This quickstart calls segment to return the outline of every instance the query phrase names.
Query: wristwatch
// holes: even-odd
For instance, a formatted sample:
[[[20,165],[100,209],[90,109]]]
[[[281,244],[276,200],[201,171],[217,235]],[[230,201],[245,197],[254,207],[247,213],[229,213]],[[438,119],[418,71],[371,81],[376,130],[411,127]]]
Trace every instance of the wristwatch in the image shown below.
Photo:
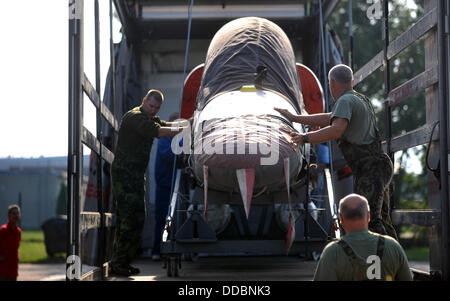
[[[309,138],[307,134],[302,134],[302,139],[303,143],[309,143]]]

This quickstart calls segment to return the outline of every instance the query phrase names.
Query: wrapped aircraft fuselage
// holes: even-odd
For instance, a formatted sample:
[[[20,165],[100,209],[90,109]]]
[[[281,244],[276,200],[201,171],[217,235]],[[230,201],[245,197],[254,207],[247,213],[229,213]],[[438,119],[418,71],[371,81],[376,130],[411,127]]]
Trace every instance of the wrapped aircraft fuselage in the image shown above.
[[[252,196],[286,190],[286,178],[292,186],[297,179],[303,163],[303,148],[294,147],[288,131],[304,132],[302,126],[291,122],[273,108],[284,108],[295,114],[305,113],[295,58],[291,43],[280,27],[268,20],[255,17],[246,17],[229,22],[218,31],[212,40],[207,53],[200,88],[198,93],[194,115],[191,164],[197,180],[208,189],[230,193],[240,193],[244,202],[251,200]],[[286,177],[286,161],[289,166],[288,171],[290,176]]]

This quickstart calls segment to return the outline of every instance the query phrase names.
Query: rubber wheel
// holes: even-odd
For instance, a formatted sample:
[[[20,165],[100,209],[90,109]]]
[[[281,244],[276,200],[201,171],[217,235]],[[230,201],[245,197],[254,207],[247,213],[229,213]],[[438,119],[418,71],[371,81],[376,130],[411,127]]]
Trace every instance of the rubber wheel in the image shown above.
[[[178,271],[179,265],[178,261],[178,257],[171,257],[169,262],[170,262],[169,270],[171,271],[171,275],[174,277],[177,277],[179,275]]]
[[[184,259],[187,261],[192,262],[194,262],[198,260],[198,253],[185,253],[184,255]]]
[[[172,277],[172,266],[171,259],[170,257],[166,259],[166,263],[167,275],[168,277]]]

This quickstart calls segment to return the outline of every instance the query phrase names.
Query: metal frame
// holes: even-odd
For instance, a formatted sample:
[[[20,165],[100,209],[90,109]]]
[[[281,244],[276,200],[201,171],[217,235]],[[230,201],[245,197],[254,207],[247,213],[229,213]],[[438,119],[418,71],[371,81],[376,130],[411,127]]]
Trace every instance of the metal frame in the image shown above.
[[[84,0],[69,0],[69,95],[68,99],[69,105],[69,134],[67,175],[68,173],[68,236],[67,255],[70,259],[74,254],[78,260],[66,264],[67,271],[72,270],[79,271],[72,277],[66,276],[66,280],[97,280],[107,278],[108,262],[105,262],[105,247],[100,247],[97,251],[98,262],[96,268],[86,273],[82,274],[81,249],[81,232],[90,229],[98,229],[100,245],[104,246],[106,242],[106,229],[114,226],[114,214],[105,212],[104,204],[101,166],[103,160],[111,164],[115,155],[102,142],[103,137],[102,126],[102,118],[104,118],[114,130],[118,132],[117,114],[113,114],[102,101],[100,95],[100,70],[99,27],[99,5],[98,0],[94,0],[95,28],[95,41],[96,83],[94,87],[84,72],[83,66]],[[98,212],[83,212],[80,207],[83,191],[82,177],[83,173],[83,144],[87,146],[97,154],[97,190]],[[97,130],[96,136],[83,126],[83,93],[85,93],[96,108]],[[112,69],[111,84],[113,102],[114,104],[114,48],[112,34],[112,0],[110,0],[110,44],[111,50],[110,61]],[[74,270],[73,264],[77,265]]]
[[[181,169],[177,169],[174,186],[161,244],[161,253],[164,258],[164,266],[169,277],[178,276],[178,270],[181,266],[181,254],[193,254],[198,253],[216,255],[226,254],[243,255],[298,255],[309,258],[322,250],[331,238],[319,222],[318,224],[307,210],[303,210],[295,225],[296,230],[295,239],[287,254],[286,241],[282,236],[278,238],[268,237],[270,222],[274,211],[269,208],[264,217],[259,220],[260,223],[255,238],[249,240],[248,236],[252,235],[245,220],[245,212],[239,210],[233,212],[235,225],[239,232],[240,237],[228,238],[218,237],[215,232],[204,219],[202,210],[198,210],[197,204],[203,204],[203,188],[197,187],[194,193],[193,199],[189,199],[190,192],[188,191],[186,178],[188,174]],[[209,204],[225,204],[243,206],[239,194],[234,195],[208,189]],[[258,205],[272,205],[276,203],[287,203],[287,199],[281,200],[283,195],[286,199],[286,193],[280,192],[278,194],[259,198]],[[331,201],[333,190],[328,187],[331,181],[327,179],[327,188]],[[334,219],[335,215],[334,206],[330,202],[330,215]],[[293,194],[299,195],[308,190],[304,189],[293,190]],[[190,210],[190,217],[185,217],[188,205],[193,205],[193,210]]]
[[[414,224],[433,227],[433,247],[438,249],[439,258],[434,258],[435,253],[430,253],[431,272],[441,279],[450,280],[449,247],[449,226],[448,157],[450,153],[450,147],[448,143],[449,109],[448,105],[450,80],[449,73],[450,44],[449,37],[449,20],[450,10],[448,1],[439,0],[431,1],[435,5],[417,22],[395,40],[389,42],[388,0],[384,0],[383,32],[385,39],[384,48],[361,68],[355,72],[355,85],[362,81],[383,65],[385,74],[386,118],[389,124],[391,120],[391,108],[399,103],[425,89],[437,90],[439,105],[439,118],[440,126],[439,134],[431,138],[439,142],[440,170],[446,172],[441,172],[440,178],[442,187],[440,191],[440,202],[428,210],[393,210],[392,215],[395,222]],[[69,126],[68,161],[68,228],[69,238],[67,255],[80,256],[80,234],[83,229],[97,228],[102,229],[112,225],[113,216],[104,212],[101,204],[102,195],[99,191],[99,212],[80,212],[80,200],[82,196],[82,173],[83,143],[92,149],[99,155],[98,162],[105,160],[111,164],[114,154],[102,144],[101,126],[98,126],[97,137],[83,127],[83,91],[88,95],[97,110],[97,125],[101,125],[101,116],[117,131],[118,124],[114,114],[101,101],[99,87],[99,63],[98,49],[96,46],[96,90],[90,83],[83,70],[83,0],[69,0]],[[398,87],[390,88],[389,63],[394,57],[425,34],[435,37],[438,56],[438,64],[430,66],[422,73]],[[432,125],[428,124],[420,128],[396,137],[391,137],[391,130],[388,125],[388,132],[384,147],[390,155],[397,151],[424,144],[430,139]],[[137,25],[125,14],[122,0],[113,0],[116,6],[127,36],[133,38],[133,29]],[[100,273],[103,278],[106,265],[102,263],[96,270],[81,275],[80,279],[97,279]],[[325,10],[325,21],[333,9],[339,1],[330,1]],[[111,70],[114,75],[114,48],[111,29]],[[98,0],[95,0],[96,10],[96,32],[98,35]],[[112,28],[112,0],[110,0],[110,27]],[[112,76],[112,96],[114,101],[114,76]],[[100,177],[97,183],[101,183]],[[72,266],[68,263],[67,268]]]
[[[449,220],[450,216],[449,203],[449,183],[448,170],[449,172],[448,158],[450,147],[448,143],[448,103],[450,99],[450,93],[449,89],[450,83],[450,78],[449,74],[450,68],[449,60],[450,48],[450,40],[449,36],[450,32],[449,24],[450,14],[450,5],[448,1],[440,0],[438,6],[438,32],[437,32],[439,68],[439,109],[440,111],[439,122],[445,126],[440,127],[440,155],[441,183],[442,187],[440,192],[441,200],[440,208],[441,214],[441,222],[440,245],[441,255],[440,266],[443,279],[448,281],[450,278],[449,229]]]
[[[448,171],[448,157],[450,150],[448,143],[448,109],[447,104],[449,100],[449,57],[450,53],[449,30],[449,2],[444,0],[431,1],[432,7],[419,20],[393,41],[389,42],[388,7],[388,0],[383,0],[383,29],[384,49],[377,54],[354,74],[355,85],[362,81],[379,68],[383,66],[384,74],[385,104],[387,127],[387,136],[382,148],[392,157],[394,152],[425,144],[429,141],[439,141],[440,171]],[[438,279],[449,280],[450,276],[449,255],[449,239],[448,235],[449,217],[448,172],[441,172],[440,178],[441,186],[439,204],[435,204],[432,209],[422,210],[392,210],[392,216],[394,224],[411,224],[436,228],[429,243],[438,249],[435,253],[430,252],[430,262],[431,276]],[[391,109],[397,104],[427,88],[436,88],[436,84],[438,89],[439,111],[439,123],[447,126],[440,126],[439,135],[435,134],[431,138],[433,125],[429,123],[417,129],[396,137],[392,137],[391,118]],[[437,64],[429,67],[423,72],[398,87],[391,89],[390,84],[390,60],[426,34],[435,35],[438,54]]]

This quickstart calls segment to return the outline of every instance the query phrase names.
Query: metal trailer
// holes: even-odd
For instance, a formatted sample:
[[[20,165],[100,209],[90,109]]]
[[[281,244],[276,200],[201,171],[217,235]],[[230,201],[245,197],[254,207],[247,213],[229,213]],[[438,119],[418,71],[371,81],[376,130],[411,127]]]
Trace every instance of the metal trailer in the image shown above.
[[[448,171],[448,139],[447,126],[439,126],[439,131],[435,131],[436,125],[448,124],[449,76],[449,18],[449,1],[437,0],[424,0],[425,14],[405,32],[391,42],[389,38],[389,26],[388,1],[383,1],[383,32],[384,48],[355,73],[355,86],[381,67],[384,72],[384,83],[387,136],[383,144],[384,149],[392,159],[395,152],[429,143],[435,159],[439,159],[439,167],[441,171]],[[448,280],[450,275],[449,270],[449,223],[448,172],[440,172],[440,179],[437,179],[430,170],[428,174],[429,188],[437,181],[442,185],[438,192],[428,189],[429,210],[405,210],[393,208],[391,215],[394,225],[415,225],[429,227],[430,263],[430,274],[426,275],[419,271],[414,270],[416,278],[427,278]],[[424,89],[426,94],[427,124],[419,128],[396,137],[392,137],[392,119],[391,112],[392,108],[411,96],[415,95]],[[396,56],[422,36],[425,36],[425,71],[397,87],[391,88],[390,81],[390,63]]]
[[[431,142],[431,151],[433,159],[439,160],[440,171],[448,171],[448,155],[450,151],[448,141],[449,59],[450,55],[449,26],[450,4],[443,0],[424,0],[426,14],[407,30],[393,41],[389,40],[388,11],[388,0],[383,2],[383,49],[355,73],[355,85],[382,67],[385,75],[385,105],[388,134],[382,145],[392,158],[395,152]],[[82,144],[86,145],[96,152],[100,166],[102,159],[106,163],[112,163],[114,145],[106,146],[102,139],[102,127],[98,126],[97,136],[90,133],[83,125],[83,92],[87,94],[97,109],[97,121],[100,126],[103,117],[114,131],[118,131],[117,121],[120,117],[115,109],[119,104],[114,104],[114,75],[112,79],[111,91],[113,101],[109,107],[100,99],[99,82],[99,56],[98,39],[96,39],[96,88],[93,87],[83,70],[83,0],[69,0],[69,137],[68,160],[68,204],[69,240],[67,250],[67,280],[95,280],[107,277],[108,264],[104,251],[109,248],[104,233],[114,225],[114,214],[105,208],[101,189],[98,189],[98,204],[99,212],[82,212],[79,207],[82,196]],[[431,170],[428,175],[431,187],[439,180],[441,187],[438,191],[429,189],[429,210],[405,210],[393,208],[392,217],[394,224],[419,225],[429,227],[430,240],[430,274],[416,273],[417,278],[450,280],[449,249],[449,186],[448,172],[441,172],[437,180]],[[112,8],[113,2],[122,24],[123,32],[130,44],[138,44],[145,39],[165,38],[170,39],[186,39],[186,19],[187,3],[183,1],[173,1],[169,3],[185,7],[185,11],[173,11],[175,17],[168,19],[147,13],[146,8],[152,5],[163,5],[167,2],[149,1],[145,0],[133,1],[110,0],[110,27],[112,27]],[[425,36],[426,60],[426,70],[398,87],[390,88],[390,63],[394,57],[422,36]],[[391,113],[392,107],[423,90],[426,94],[427,125],[397,137],[392,137],[391,127],[392,119]],[[99,229],[98,260],[95,268],[86,273],[82,273],[81,250],[81,231],[93,228]],[[325,1],[323,11],[323,23],[319,21],[318,14],[308,16],[295,21],[275,20],[289,36],[300,36],[306,24],[318,26],[325,24],[340,0]],[[193,30],[190,38],[211,37],[221,25],[223,20],[202,18],[201,14],[194,17]],[[115,69],[114,56],[110,55],[111,70]],[[222,7],[235,3],[231,1],[221,1]],[[102,186],[101,171],[98,175],[98,187]],[[273,5],[270,1],[260,1],[264,6]],[[174,194],[172,200],[176,197],[184,197],[181,189],[179,194]],[[349,38],[350,45],[354,42],[350,33]],[[181,182],[181,170],[176,177]],[[98,8],[98,0],[94,0],[94,5]],[[94,15],[98,25],[98,12]],[[299,1],[282,1],[289,4]],[[112,51],[114,46],[111,38],[110,43]],[[310,1],[305,1],[305,5],[311,5]],[[172,273],[176,274],[176,268],[172,268]],[[180,264],[173,260],[172,265]]]
[[[103,140],[103,118],[116,133],[119,127],[118,114],[113,114],[115,106],[114,101],[114,77],[112,77],[111,91],[113,101],[110,110],[100,96],[100,54],[99,0],[93,0],[95,15],[95,88],[84,72],[83,66],[84,10],[84,1],[69,0],[69,111],[68,159],[67,170],[67,196],[68,236],[66,271],[66,280],[93,280],[102,279],[108,275],[108,263],[105,259],[107,230],[112,228],[114,220],[114,214],[107,211],[107,207],[104,201],[102,172],[97,172],[97,183],[96,188],[98,212],[87,212],[81,210],[81,201],[83,197],[83,144],[95,152],[98,166],[103,166],[103,161],[111,164],[114,157],[111,145],[106,146]],[[83,274],[81,233],[90,229],[98,229],[99,233],[98,237],[97,258],[96,266]],[[87,95],[96,109],[97,131],[96,136],[83,125],[83,93]],[[110,41],[110,65],[114,75],[114,47],[112,37],[112,24],[113,12],[112,1],[109,1],[110,30],[111,34]]]
[[[161,252],[164,256],[165,262],[164,266],[169,277],[178,276],[182,255],[187,260],[193,260],[200,254],[211,256],[231,256],[292,255],[299,256],[305,259],[317,259],[325,245],[331,240],[339,236],[339,231],[334,231],[333,227],[337,221],[337,215],[334,211],[333,193],[329,171],[326,169],[328,183],[327,190],[330,202],[323,208],[312,210],[307,207],[308,199],[305,187],[291,187],[291,193],[294,199],[301,200],[302,207],[295,208],[298,213],[295,223],[295,240],[288,251],[286,244],[286,235],[287,229],[283,227],[279,216],[275,211],[275,206],[287,203],[285,192],[273,194],[264,194],[253,199],[252,211],[247,219],[243,208],[241,196],[235,193],[225,193],[208,189],[208,197],[211,201],[209,206],[216,204],[225,204],[230,206],[230,213],[228,221],[217,233],[209,220],[206,223],[203,208],[203,187],[197,186],[192,190],[192,174],[185,169],[177,169],[174,187],[165,230],[162,238]],[[314,218],[312,213],[316,210],[329,213],[322,223]]]

